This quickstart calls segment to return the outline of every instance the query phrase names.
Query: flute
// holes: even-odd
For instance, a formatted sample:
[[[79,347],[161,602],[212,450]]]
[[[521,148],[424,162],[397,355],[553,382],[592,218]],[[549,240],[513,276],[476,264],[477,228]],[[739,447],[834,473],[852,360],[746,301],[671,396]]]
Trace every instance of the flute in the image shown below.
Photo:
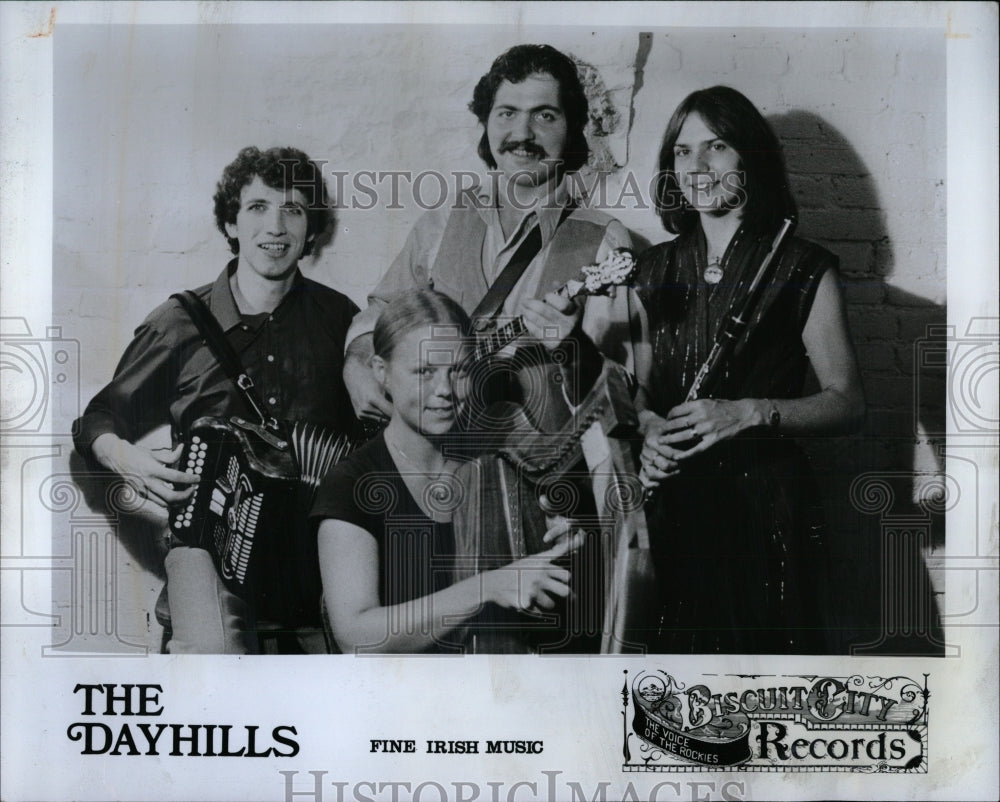
[[[795,228],[796,220],[793,216],[784,219],[743,298],[735,301],[719,329],[708,356],[698,371],[685,398],[685,403],[696,400],[702,396],[703,391],[711,393],[712,385],[716,382],[721,370],[736,344],[744,334],[755,307],[759,301],[767,284],[765,279],[777,253]],[[656,488],[647,488],[644,495],[647,501],[651,498]]]
[[[714,380],[717,373],[746,329],[750,317],[766,285],[764,279],[776,254],[785,240],[795,228],[795,218],[789,217],[784,220],[738,308],[736,302],[721,326],[708,356],[697,373],[684,402],[696,400],[700,397],[702,389],[710,377]]]

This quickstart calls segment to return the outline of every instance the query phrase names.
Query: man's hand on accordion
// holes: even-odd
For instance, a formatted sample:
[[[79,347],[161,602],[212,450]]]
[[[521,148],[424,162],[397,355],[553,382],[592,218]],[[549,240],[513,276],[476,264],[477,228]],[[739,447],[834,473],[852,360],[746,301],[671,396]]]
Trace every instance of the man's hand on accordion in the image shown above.
[[[133,444],[112,433],[104,433],[94,440],[92,447],[93,454],[104,467],[117,473],[134,488],[140,497],[165,510],[169,504],[174,504],[188,499],[193,493],[200,478],[195,474],[176,470],[168,466],[180,457],[182,446],[178,445],[172,450],[161,449],[153,450]]]
[[[558,539],[557,545],[550,549],[518,560],[483,575],[483,586],[486,593],[486,599],[506,608],[527,611],[551,610],[556,607],[556,597],[565,598],[570,594],[570,571],[554,563],[582,545],[584,539],[582,530],[570,535],[570,522],[563,520],[545,535],[546,542]]]

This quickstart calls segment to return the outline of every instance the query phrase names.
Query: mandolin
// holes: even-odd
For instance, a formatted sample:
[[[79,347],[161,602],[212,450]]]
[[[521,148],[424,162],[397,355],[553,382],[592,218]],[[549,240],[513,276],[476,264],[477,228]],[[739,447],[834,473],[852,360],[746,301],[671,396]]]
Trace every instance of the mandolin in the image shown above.
[[[617,287],[629,284],[635,276],[636,262],[633,251],[627,248],[616,248],[601,262],[583,266],[579,278],[570,280],[555,292],[570,301],[579,297],[605,295],[613,297]],[[493,325],[493,330],[486,334],[478,334],[475,349],[466,359],[471,363],[477,363],[499,352],[528,331],[521,316],[497,327],[493,318],[476,320],[476,332],[481,332]]]
[[[498,448],[506,441],[512,429],[531,431],[556,432],[565,425],[571,414],[564,400],[562,384],[565,378],[559,364],[566,361],[568,351],[551,353],[538,344],[518,348],[511,353],[504,353],[508,346],[529,332],[522,316],[500,323],[494,317],[475,320],[476,338],[475,346],[457,368],[457,375],[461,377],[465,410],[464,429],[476,431],[484,451]],[[569,281],[555,292],[570,301],[587,296],[614,296],[617,288],[628,285],[635,276],[636,262],[633,252],[625,247],[612,250],[601,262],[583,266],[578,277]]]

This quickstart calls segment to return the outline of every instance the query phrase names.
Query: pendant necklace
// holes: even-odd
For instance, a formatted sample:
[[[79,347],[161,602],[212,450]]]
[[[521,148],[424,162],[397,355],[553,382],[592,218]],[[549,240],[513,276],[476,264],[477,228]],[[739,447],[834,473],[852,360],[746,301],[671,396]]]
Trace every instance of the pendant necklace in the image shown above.
[[[719,284],[724,275],[724,270],[721,265],[721,257],[714,257],[709,262],[703,273],[703,277],[706,283],[713,285]]]

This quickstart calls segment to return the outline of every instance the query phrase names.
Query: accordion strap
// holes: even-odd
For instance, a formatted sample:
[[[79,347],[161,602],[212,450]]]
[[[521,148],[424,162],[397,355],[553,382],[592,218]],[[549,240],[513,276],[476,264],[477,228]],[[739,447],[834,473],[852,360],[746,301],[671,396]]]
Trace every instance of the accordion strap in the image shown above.
[[[263,412],[263,406],[253,389],[254,384],[216,318],[201,298],[193,291],[188,290],[173,294],[171,298],[177,300],[188,314],[213,354],[229,377],[241,392],[249,405],[260,418],[262,425],[269,429],[277,431],[279,427],[277,420]]]

